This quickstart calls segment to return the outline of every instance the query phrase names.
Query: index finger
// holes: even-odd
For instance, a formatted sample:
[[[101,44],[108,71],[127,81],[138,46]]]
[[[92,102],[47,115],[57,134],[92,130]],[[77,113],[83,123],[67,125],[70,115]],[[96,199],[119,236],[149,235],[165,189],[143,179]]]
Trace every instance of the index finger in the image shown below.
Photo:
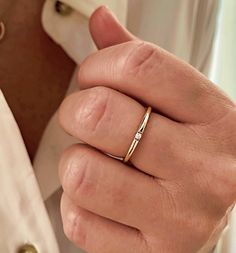
[[[188,64],[182,61],[164,50],[153,44],[141,41],[135,40],[101,50],[91,55],[82,63],[79,73],[79,82],[82,89],[88,88],[101,85],[116,89],[128,95],[137,99],[147,105],[151,106],[166,116],[177,121],[188,123],[206,123],[222,117],[234,106],[233,102],[226,96],[202,74]]]

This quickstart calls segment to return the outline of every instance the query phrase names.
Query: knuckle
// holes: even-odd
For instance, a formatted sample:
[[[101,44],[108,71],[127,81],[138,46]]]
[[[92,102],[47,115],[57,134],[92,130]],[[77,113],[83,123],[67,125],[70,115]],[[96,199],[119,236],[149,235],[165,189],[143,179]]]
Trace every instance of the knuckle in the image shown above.
[[[134,42],[133,49],[128,55],[123,67],[124,72],[128,75],[140,75],[140,76],[149,74],[156,73],[162,64],[163,58],[164,60],[163,54],[161,49],[155,46],[150,43],[144,42],[138,44]]]
[[[77,120],[76,120],[81,127],[81,124],[83,128],[90,131],[91,133],[95,133],[95,134],[100,130],[102,126],[106,125],[108,119],[107,114],[110,92],[108,88],[102,87],[97,87],[90,89],[89,93],[85,101],[79,110]]]
[[[83,197],[87,195],[92,192],[94,188],[94,184],[91,178],[91,164],[90,151],[81,145],[70,149],[66,151],[65,171],[62,181],[62,184],[63,188],[68,195],[72,196],[72,198],[77,200],[77,202],[80,202],[82,198]]]
[[[77,245],[83,248],[85,248],[87,236],[86,229],[86,223],[84,215],[83,216],[82,211],[77,208],[76,212],[74,211],[69,212],[67,215],[68,216],[65,224],[63,225],[64,231],[65,234],[68,239]]]
[[[71,110],[71,106],[73,102],[75,97],[76,97],[78,93],[75,93],[68,95],[63,101],[60,106],[58,110],[58,118],[60,126],[66,130],[70,130],[68,128],[68,117],[69,113]]]
[[[65,173],[67,170],[69,166],[70,160],[70,159],[72,155],[75,151],[76,147],[77,146],[73,145],[64,150],[60,158],[59,165],[59,177],[62,183],[64,183],[64,177]]]
[[[79,70],[77,74],[77,78],[79,85],[81,89],[87,89],[85,88],[89,86],[92,87],[89,84],[89,80],[91,79],[91,75],[90,74],[92,70],[91,67],[90,62],[94,61],[93,60],[93,58],[96,54],[97,53],[93,53],[85,58],[81,64],[79,68]]]
[[[77,79],[81,89],[82,89],[86,88],[84,87],[84,83],[85,83],[87,79],[87,75],[86,72],[87,68],[85,63],[86,63],[87,60],[88,62],[89,55],[81,64],[79,68],[79,70],[77,74]]]

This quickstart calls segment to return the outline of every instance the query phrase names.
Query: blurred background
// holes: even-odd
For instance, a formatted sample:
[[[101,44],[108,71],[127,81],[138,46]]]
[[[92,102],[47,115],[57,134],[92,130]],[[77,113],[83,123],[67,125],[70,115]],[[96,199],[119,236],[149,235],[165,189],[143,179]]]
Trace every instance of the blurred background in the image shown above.
[[[216,33],[215,46],[213,58],[213,66],[210,78],[222,88],[236,101],[236,0],[220,0],[220,9],[218,17],[218,23],[219,25]]]

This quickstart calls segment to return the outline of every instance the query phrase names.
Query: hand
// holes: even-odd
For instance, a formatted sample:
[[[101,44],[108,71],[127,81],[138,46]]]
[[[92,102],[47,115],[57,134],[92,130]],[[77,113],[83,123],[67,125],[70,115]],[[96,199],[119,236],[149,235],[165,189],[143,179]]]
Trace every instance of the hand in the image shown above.
[[[190,66],[155,45],[136,39],[123,28],[118,23],[105,8],[99,8],[92,17],[90,23],[91,32],[97,45],[101,50],[88,57],[81,66],[79,74],[79,82],[83,90],[68,97],[63,103],[59,112],[60,124],[69,133],[89,145],[79,144],[69,148],[63,155],[60,165],[60,176],[64,192],[61,205],[64,230],[69,239],[85,250],[92,253],[184,253],[209,252],[213,249],[226,222],[228,213],[236,198],[236,113],[234,103],[201,74]],[[133,155],[130,164],[125,164],[104,154],[105,153],[124,157],[134,137],[135,132],[145,112],[147,106],[152,106],[153,110],[143,137]]]

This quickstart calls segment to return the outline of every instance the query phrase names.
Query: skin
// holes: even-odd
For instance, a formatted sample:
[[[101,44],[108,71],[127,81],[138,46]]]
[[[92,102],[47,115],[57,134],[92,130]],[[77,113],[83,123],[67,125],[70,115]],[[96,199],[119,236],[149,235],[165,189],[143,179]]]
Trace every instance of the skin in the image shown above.
[[[61,203],[61,209],[65,235],[79,247],[90,253],[158,253],[211,253],[219,238],[220,233],[226,225],[228,215],[236,199],[236,117],[235,104],[204,76],[190,66],[155,45],[137,39],[124,29],[106,8],[102,7],[93,14],[90,21],[90,30],[95,42],[100,50],[90,56],[82,63],[78,77],[82,90],[65,99],[59,111],[59,121],[65,131],[86,143],[72,146],[64,152],[60,164],[59,173],[64,191]],[[131,159],[129,165],[103,154],[104,152],[124,157],[147,106],[153,106],[153,111],[143,137]]]
[[[44,1],[31,1],[27,0],[13,1],[9,10],[6,14],[4,19],[7,27],[7,35],[4,41],[0,42],[0,87],[12,111],[20,129],[30,156],[33,159],[35,153],[43,131],[48,121],[56,110],[63,99],[71,78],[75,65],[66,55],[61,48],[56,45],[46,34],[43,30],[41,24],[41,11]],[[9,2],[5,0],[0,0],[0,9],[3,10],[9,8]]]

